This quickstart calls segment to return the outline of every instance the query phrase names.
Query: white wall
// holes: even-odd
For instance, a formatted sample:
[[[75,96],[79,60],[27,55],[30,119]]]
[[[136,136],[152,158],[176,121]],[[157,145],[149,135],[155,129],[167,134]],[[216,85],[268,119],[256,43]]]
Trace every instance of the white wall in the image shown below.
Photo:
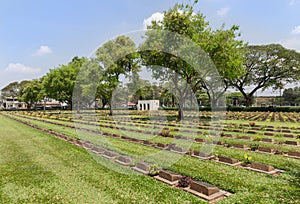
[[[159,100],[139,100],[138,102],[137,109],[140,110],[158,110],[159,106]]]

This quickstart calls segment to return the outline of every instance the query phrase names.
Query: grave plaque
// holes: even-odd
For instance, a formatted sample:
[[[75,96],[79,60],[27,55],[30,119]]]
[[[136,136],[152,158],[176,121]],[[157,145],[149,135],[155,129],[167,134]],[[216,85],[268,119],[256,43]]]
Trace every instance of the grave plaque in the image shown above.
[[[247,149],[247,146],[242,144],[233,144],[232,146],[236,148],[245,149]]]
[[[162,170],[160,170],[159,174],[159,178],[160,177],[169,181],[173,182],[179,180],[182,176],[178,174],[173,173],[168,171]]]
[[[118,155],[117,153],[110,151],[105,151],[103,156],[110,159],[116,158]]]
[[[213,194],[218,193],[220,191],[217,187],[207,183],[203,182],[192,181],[190,185],[190,189],[194,190],[203,194],[209,196]]]
[[[300,159],[300,152],[294,151],[289,151],[288,154],[290,156],[299,157]]]
[[[145,174],[149,174],[150,166],[151,165],[145,162],[138,162],[135,167],[131,168],[141,173]]]
[[[285,144],[289,145],[293,145],[297,146],[298,144],[298,142],[296,141],[285,141]]]
[[[115,161],[121,164],[126,166],[130,165],[131,161],[131,158],[126,156],[119,156],[117,160]]]
[[[264,142],[267,142],[272,143],[273,141],[273,139],[267,138],[262,138],[263,143]]]
[[[258,151],[270,153],[274,153],[274,150],[270,148],[264,147],[258,147]]]
[[[224,156],[219,156],[219,161],[222,162],[230,164],[234,164],[239,162],[237,159]]]
[[[251,164],[251,168],[267,172],[273,171],[275,169],[273,168],[275,167],[264,164],[253,162]]]

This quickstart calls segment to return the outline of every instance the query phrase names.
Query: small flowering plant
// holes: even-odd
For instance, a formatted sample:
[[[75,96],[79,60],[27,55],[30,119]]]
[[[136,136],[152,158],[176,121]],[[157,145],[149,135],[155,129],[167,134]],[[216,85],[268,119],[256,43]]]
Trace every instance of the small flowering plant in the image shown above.
[[[252,163],[252,157],[246,154],[244,154],[243,165],[247,165]]]

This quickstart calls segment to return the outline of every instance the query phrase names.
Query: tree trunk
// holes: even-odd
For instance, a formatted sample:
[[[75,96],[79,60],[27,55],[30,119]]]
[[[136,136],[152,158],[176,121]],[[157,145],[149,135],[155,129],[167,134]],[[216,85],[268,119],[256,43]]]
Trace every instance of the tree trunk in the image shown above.
[[[102,109],[106,108],[105,107],[106,104],[107,106],[107,101],[104,97],[102,100],[101,98],[102,104]]]
[[[112,116],[113,115],[113,111],[112,104],[111,102],[107,103],[109,104],[109,108],[110,112],[109,110],[109,115]]]
[[[184,119],[183,107],[183,103],[182,102],[178,102],[178,116],[177,117],[178,121],[180,121]]]
[[[252,104],[252,96],[251,95],[247,95],[245,98],[246,102],[245,106],[246,104],[246,107],[250,107]]]
[[[213,97],[211,99],[211,107],[214,108],[218,106],[218,100]]]

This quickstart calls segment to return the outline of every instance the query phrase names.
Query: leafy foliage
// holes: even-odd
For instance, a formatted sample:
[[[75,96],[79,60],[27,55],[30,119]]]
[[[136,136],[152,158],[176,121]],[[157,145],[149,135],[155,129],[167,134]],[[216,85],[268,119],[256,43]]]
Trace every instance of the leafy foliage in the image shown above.
[[[180,178],[178,182],[178,187],[184,188],[189,186],[192,180],[191,178],[187,176],[184,176]]]
[[[256,92],[261,89],[264,90],[277,84],[282,83],[282,81],[288,82],[292,82],[299,79],[300,73],[300,53],[293,50],[290,50],[278,44],[268,44],[270,45],[253,46],[249,46],[245,49],[246,51],[244,67],[245,67],[246,71],[241,77],[231,80],[232,86],[238,89],[242,93],[245,98],[247,107],[251,105],[251,99]],[[246,91],[246,87],[250,86],[254,87],[248,92]]]
[[[48,98],[51,98],[57,100],[61,102],[65,102],[72,106],[72,101],[73,91],[78,73],[82,65],[86,60],[86,58],[82,58],[74,57],[71,62],[70,62],[66,65],[62,65],[59,67],[55,69],[50,70],[50,72],[46,74],[42,81],[45,93]]]

